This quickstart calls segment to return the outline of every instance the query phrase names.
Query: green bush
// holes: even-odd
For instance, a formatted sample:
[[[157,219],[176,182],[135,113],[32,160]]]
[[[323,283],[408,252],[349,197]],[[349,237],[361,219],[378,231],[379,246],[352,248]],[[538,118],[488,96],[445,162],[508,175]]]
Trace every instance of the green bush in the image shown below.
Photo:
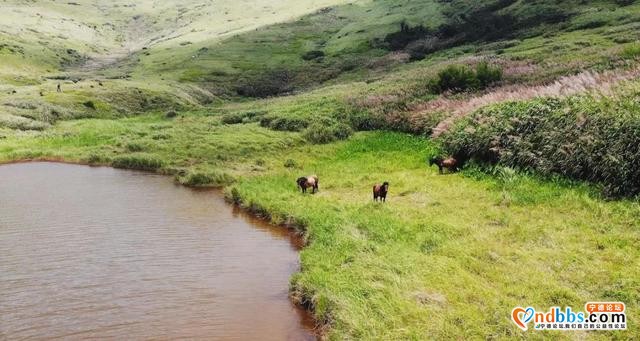
[[[281,131],[301,131],[307,127],[309,123],[309,119],[295,116],[268,115],[260,118],[260,125],[274,130]]]
[[[429,29],[422,25],[418,25],[414,27],[412,27],[404,21],[400,23],[400,31],[389,34],[385,36],[384,40],[386,47],[392,50],[399,50],[404,48],[410,43],[420,39],[426,38],[430,33]]]
[[[480,83],[472,69],[464,65],[451,65],[438,73],[438,78],[436,84],[436,92],[453,91],[462,91],[476,89],[480,87]]]
[[[130,142],[125,145],[126,149],[131,152],[139,152],[144,150],[145,149],[144,145],[136,142]]]
[[[94,102],[90,100],[85,102],[84,101],[83,105],[88,108],[95,110],[96,108],[96,106]]]
[[[439,72],[437,78],[429,83],[428,86],[432,92],[441,93],[447,91],[459,92],[463,91],[481,89],[501,80],[503,73],[501,68],[489,65],[487,62],[481,62],[476,67],[475,71],[465,65],[451,65]]]
[[[606,99],[583,96],[564,99],[538,99],[530,101],[505,103],[481,109],[457,124],[452,131],[442,137],[443,146],[449,154],[469,156],[481,162],[530,169],[546,175],[556,174],[575,179],[603,184],[605,194],[609,196],[632,196],[640,194],[640,108],[640,102],[634,99],[640,95],[640,89],[636,89],[619,98]]]
[[[348,119],[351,126],[355,129],[359,131],[367,131],[385,128],[386,124],[383,116],[366,110],[355,110],[348,115]]]
[[[254,122],[260,117],[267,113],[266,112],[260,111],[248,111],[246,112],[240,112],[230,113],[222,115],[221,119],[222,123],[227,124],[236,124]]]
[[[302,136],[308,141],[314,144],[324,144],[339,140],[347,139],[353,132],[350,126],[346,124],[334,121],[333,122],[321,121],[314,122],[305,129]]]
[[[176,176],[178,182],[184,185],[192,187],[216,187],[228,185],[234,182],[234,178],[228,174],[223,172],[212,171],[204,172],[192,171],[185,174]]]
[[[477,65],[476,70],[476,76],[481,87],[486,87],[492,84],[501,80],[503,75],[502,69],[501,68],[489,65],[487,62],[482,62]]]
[[[119,156],[115,158],[112,162],[112,166],[115,168],[131,169],[149,171],[154,171],[159,169],[163,166],[163,162],[156,158],[149,155],[143,154],[138,154],[134,155],[129,155]]]
[[[85,161],[89,164],[92,165],[102,164],[109,161],[108,160],[108,159],[98,154],[92,153],[90,154],[89,154]]]
[[[302,59],[307,61],[320,59],[324,57],[325,55],[325,53],[323,51],[319,50],[312,50],[307,52],[302,55]]]
[[[5,127],[10,129],[25,130],[44,130],[50,126],[48,123],[34,120],[19,116],[9,115],[4,116],[0,115],[0,128]]]
[[[628,45],[622,50],[622,54],[621,54],[624,59],[634,59],[640,56],[640,43],[634,43],[629,45]]]
[[[265,98],[280,95],[284,93],[290,92],[293,88],[295,73],[289,70],[282,69],[280,70],[274,70],[256,75],[248,75],[246,79],[242,80],[236,89],[237,94],[241,96],[248,97]]]
[[[295,160],[291,159],[287,159],[284,164],[284,167],[287,168],[297,168],[298,166]]]

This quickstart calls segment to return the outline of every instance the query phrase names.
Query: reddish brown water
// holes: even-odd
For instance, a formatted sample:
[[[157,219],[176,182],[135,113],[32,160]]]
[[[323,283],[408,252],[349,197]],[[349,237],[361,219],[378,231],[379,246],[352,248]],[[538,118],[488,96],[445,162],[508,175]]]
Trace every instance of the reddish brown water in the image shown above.
[[[288,300],[288,278],[298,267],[297,247],[286,231],[268,226],[244,215],[226,204],[218,192],[193,190],[175,185],[166,177],[130,171],[50,163],[28,163],[0,166],[0,339],[71,339],[104,338],[123,340],[140,339],[291,340],[312,339],[306,315]]]

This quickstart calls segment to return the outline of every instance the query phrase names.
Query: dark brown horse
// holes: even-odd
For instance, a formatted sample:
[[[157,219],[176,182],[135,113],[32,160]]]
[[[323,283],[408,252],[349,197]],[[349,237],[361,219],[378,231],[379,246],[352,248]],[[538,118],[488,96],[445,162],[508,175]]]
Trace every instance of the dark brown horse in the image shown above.
[[[373,188],[373,195],[374,201],[378,201],[379,198],[382,202],[386,202],[386,197],[388,192],[389,184],[388,182],[384,182],[382,185],[378,184],[374,185]]]
[[[441,174],[443,174],[443,170],[446,169],[450,172],[455,172],[459,170],[459,163],[456,158],[451,157],[445,158],[441,157],[437,156],[439,157],[434,157],[430,158],[429,163],[430,166],[433,166],[435,164],[438,166],[440,175]]]
[[[312,176],[305,177],[301,177],[296,180],[296,182],[300,188],[302,192],[303,193],[307,193],[306,192],[308,188],[312,188],[312,193],[315,194],[319,189],[319,180],[317,176],[315,175],[310,175]]]

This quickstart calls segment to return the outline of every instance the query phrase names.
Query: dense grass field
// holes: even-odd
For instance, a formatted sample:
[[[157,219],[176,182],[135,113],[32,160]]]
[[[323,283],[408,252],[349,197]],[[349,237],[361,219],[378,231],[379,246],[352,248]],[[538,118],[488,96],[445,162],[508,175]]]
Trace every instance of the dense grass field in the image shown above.
[[[303,234],[308,244],[301,253],[302,269],[291,280],[291,298],[313,311],[321,335],[331,339],[639,339],[640,267],[639,141],[640,5],[637,1],[390,0],[238,1],[184,1],[173,6],[158,0],[98,2],[10,1],[3,2],[0,24],[0,163],[34,160],[51,160],[159,172],[187,186],[222,186],[229,200],[264,218]],[[582,308],[587,301],[625,301],[628,311],[627,332],[521,332],[509,319],[513,306]],[[471,160],[461,173],[440,175],[425,160],[437,154],[466,156]],[[295,178],[312,174],[320,176],[320,193],[303,195],[296,190]],[[385,181],[391,182],[387,204],[372,202],[372,185]]]
[[[597,299],[628,302],[629,308],[638,304],[638,245],[638,202],[604,202],[588,187],[561,181],[553,182],[541,181],[506,168],[496,170],[496,177],[469,169],[461,174],[438,175],[436,168],[426,168],[425,157],[435,151],[431,142],[403,134],[381,132],[360,134],[346,142],[324,147],[303,148],[273,162],[273,174],[243,179],[227,191],[249,209],[268,216],[274,223],[284,223],[304,230],[311,245],[302,251],[302,272],[292,280],[294,296],[314,306],[318,320],[330,323],[329,336],[336,339],[460,339],[533,337],[538,338],[633,338],[637,313],[630,308],[629,332],[601,333],[547,333],[525,334],[514,328],[508,317],[511,307],[526,304],[536,307],[565,306],[581,307],[585,301]],[[320,174],[320,194],[302,195],[296,191],[293,181],[299,174]],[[371,186],[389,180],[391,191],[387,204],[374,203],[371,196]],[[300,168],[286,169],[281,165],[290,157]]]

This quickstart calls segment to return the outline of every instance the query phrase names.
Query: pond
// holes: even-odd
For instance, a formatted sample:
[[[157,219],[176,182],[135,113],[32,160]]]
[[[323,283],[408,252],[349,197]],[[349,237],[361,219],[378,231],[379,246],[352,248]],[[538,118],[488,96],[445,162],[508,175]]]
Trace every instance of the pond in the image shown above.
[[[230,339],[291,340],[314,339],[309,316],[288,299],[288,280],[299,267],[299,242],[284,229],[272,227],[225,203],[219,191],[190,189],[174,184],[170,178],[152,174],[98,167],[39,162],[0,166],[0,339],[53,338],[78,339],[94,338],[127,339]]]

